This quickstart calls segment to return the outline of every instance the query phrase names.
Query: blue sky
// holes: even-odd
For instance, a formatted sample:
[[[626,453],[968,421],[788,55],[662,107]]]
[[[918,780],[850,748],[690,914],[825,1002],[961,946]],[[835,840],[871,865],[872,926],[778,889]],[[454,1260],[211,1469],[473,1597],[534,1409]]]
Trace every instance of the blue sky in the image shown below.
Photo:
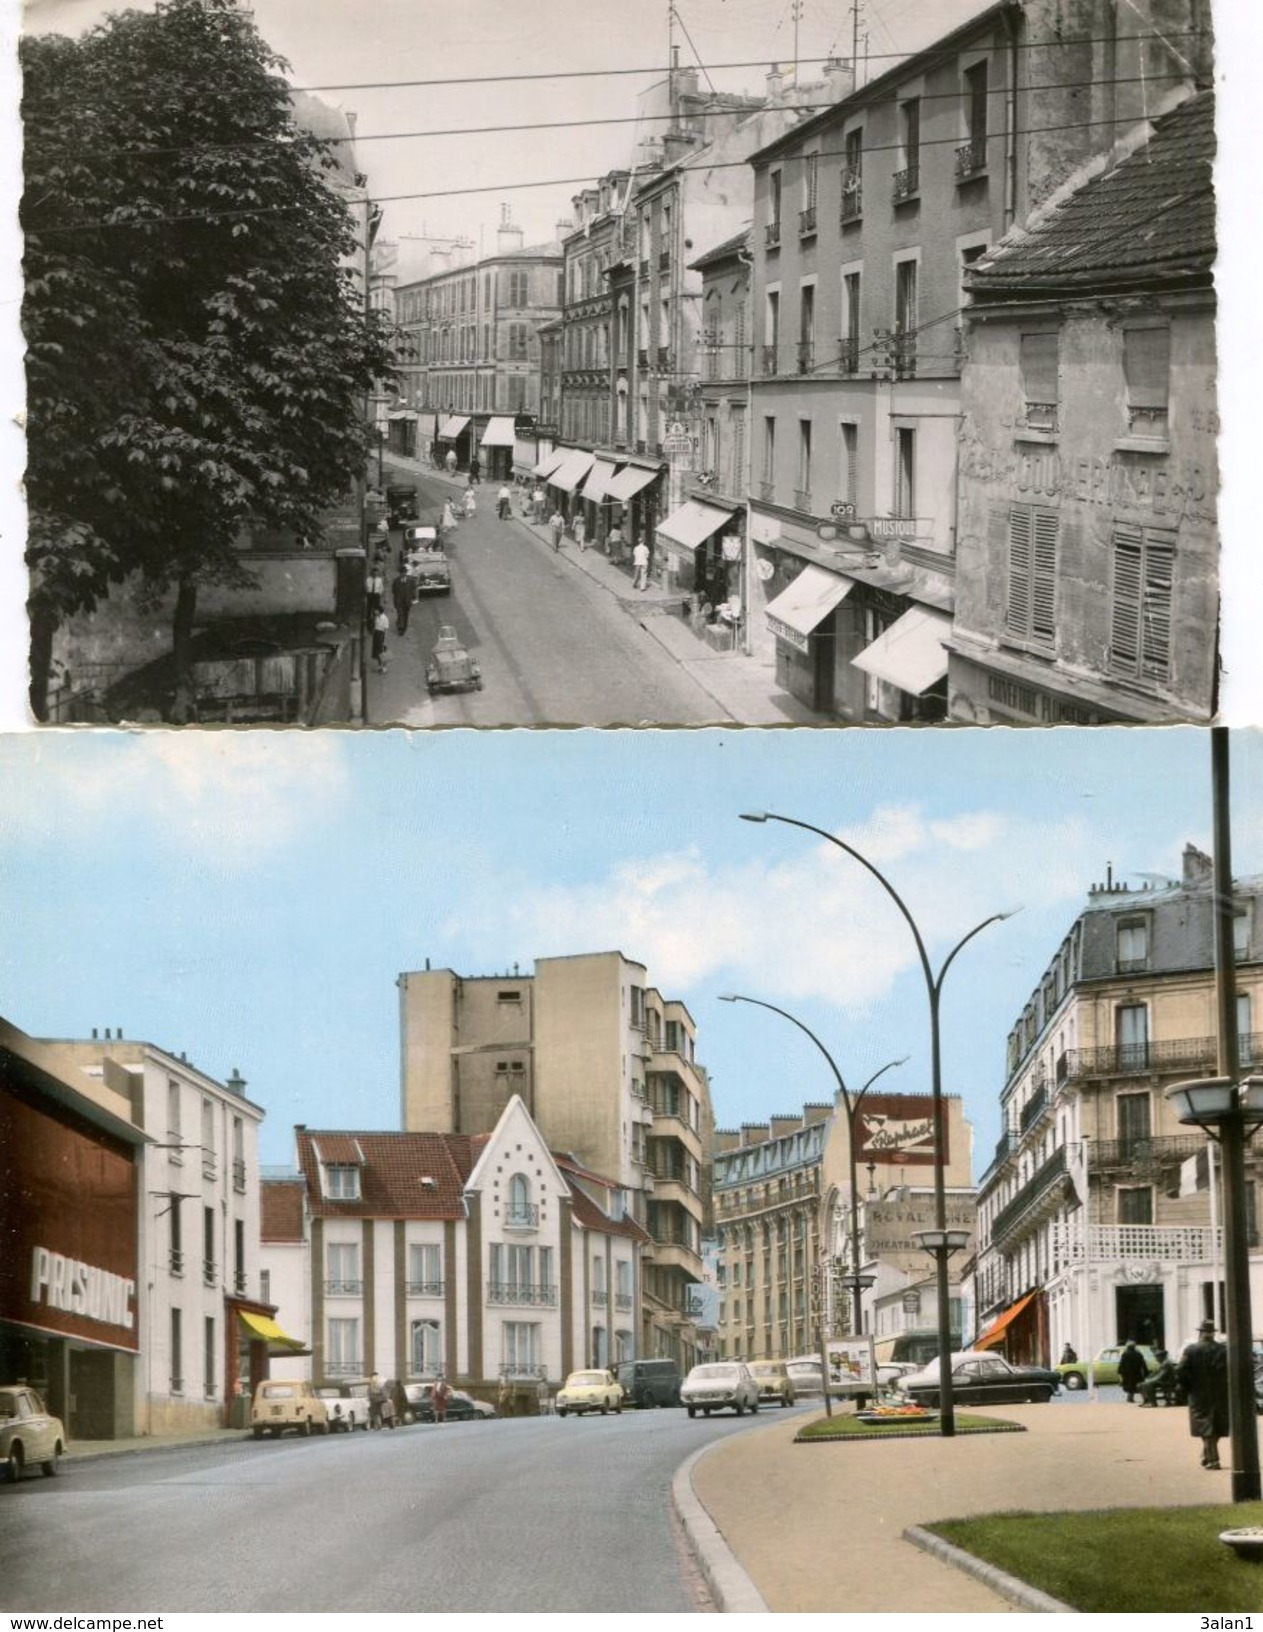
[[[915,1092],[927,1088],[928,1028],[923,984],[907,928],[878,886],[839,850],[788,826],[741,823],[739,811],[770,808],[833,831],[865,851],[906,898],[936,959],[989,913],[1021,907],[1017,917],[987,929],[952,968],[944,999],[945,1088],[964,1097],[980,1169],[996,1140],[1006,1033],[1095,880],[1178,874],[1186,841],[1210,848],[1209,737],[1195,729],[1076,731],[330,733],[86,733],[0,737],[0,898],[4,1017],[35,1036],[85,1036],[106,1025],[178,1052],[220,1079],[237,1065],[266,1113],[262,1159],[289,1161],[294,1123],[383,1129],[398,1125],[397,974],[425,964],[487,975],[539,957],[616,947],[648,965],[651,980],[693,1012],[721,1126],[765,1118],[829,1096],[833,1082],[810,1044],[778,1017],[716,1000],[736,990],[791,1010],[821,1036],[855,1087],[888,1059],[910,1055],[889,1086]],[[1263,870],[1263,734],[1233,733],[1234,859],[1237,874]]]

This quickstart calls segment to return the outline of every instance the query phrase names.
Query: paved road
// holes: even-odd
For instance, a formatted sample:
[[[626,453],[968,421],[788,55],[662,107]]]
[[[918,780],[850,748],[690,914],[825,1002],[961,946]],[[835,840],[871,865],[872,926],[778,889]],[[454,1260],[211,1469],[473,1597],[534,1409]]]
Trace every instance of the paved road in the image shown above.
[[[221,1444],[65,1463],[58,1480],[30,1479],[0,1492],[3,1535],[0,1608],[7,1611],[266,1612],[548,1611],[687,1612],[695,1607],[669,1515],[669,1481],[681,1461],[702,1444],[765,1424],[768,1418],[690,1420],[679,1410],[579,1419],[544,1418],[401,1428],[395,1432],[256,1442],[246,1436]]]
[[[461,522],[449,549],[453,581],[451,596],[429,596],[414,607],[406,636],[390,635],[388,674],[369,674],[369,723],[429,726],[705,724],[724,720],[723,711],[608,590],[574,568],[574,543],[568,541],[559,555],[517,519],[500,522],[495,515],[495,489],[483,485],[476,517]],[[483,690],[429,697],[423,671],[441,624],[452,624],[482,669]],[[448,484],[409,476],[419,487],[423,520],[431,521],[452,489]],[[399,534],[393,533],[391,558],[398,559]]]

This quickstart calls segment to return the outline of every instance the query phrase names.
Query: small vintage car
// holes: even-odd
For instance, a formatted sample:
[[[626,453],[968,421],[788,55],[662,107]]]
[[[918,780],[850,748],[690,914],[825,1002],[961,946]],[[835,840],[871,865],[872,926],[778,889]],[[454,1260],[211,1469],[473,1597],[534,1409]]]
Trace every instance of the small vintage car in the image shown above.
[[[256,1390],[251,1415],[251,1433],[256,1440],[262,1438],[265,1432],[278,1438],[288,1429],[308,1437],[314,1432],[326,1435],[330,1430],[326,1401],[318,1395],[310,1380],[277,1380],[262,1381]]]
[[[346,1431],[351,1433],[356,1427],[368,1431],[370,1418],[368,1381],[316,1384],[314,1390],[317,1396],[325,1401],[330,1432]]]
[[[483,688],[480,669],[470,656],[453,627],[442,625],[426,673],[427,688],[431,692],[452,692]]]
[[[33,1388],[23,1385],[0,1385],[0,1460],[5,1478],[10,1482],[17,1482],[24,1473],[38,1466],[46,1477],[56,1476],[65,1445],[65,1434],[61,1420],[47,1412],[42,1398]]]
[[[389,526],[398,526],[409,520],[416,520],[419,514],[417,488],[415,484],[396,483],[386,486],[386,503]]]
[[[414,586],[416,595],[432,593],[451,594],[450,564],[437,529],[429,526],[409,525],[404,528],[403,550],[405,574]]]
[[[680,1397],[690,1419],[700,1410],[707,1417],[715,1410],[731,1409],[740,1417],[748,1410],[757,1414],[760,1401],[758,1384],[744,1363],[734,1361],[705,1363],[692,1368],[681,1387]]]
[[[610,1371],[597,1369],[571,1372],[556,1397],[556,1413],[560,1417],[590,1413],[608,1414],[612,1409],[616,1414],[623,1411],[623,1390]]]
[[[753,1360],[746,1363],[758,1386],[760,1404],[777,1404],[783,1408],[795,1404],[794,1388],[785,1362],[780,1360]]]

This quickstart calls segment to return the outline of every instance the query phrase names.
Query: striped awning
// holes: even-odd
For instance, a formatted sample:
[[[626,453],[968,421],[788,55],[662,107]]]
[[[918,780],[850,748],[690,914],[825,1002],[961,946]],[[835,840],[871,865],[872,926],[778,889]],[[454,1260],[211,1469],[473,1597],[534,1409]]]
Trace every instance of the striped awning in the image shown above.
[[[1003,1338],[1009,1326],[1031,1303],[1037,1294],[1032,1292],[1025,1295],[1012,1305],[975,1340],[972,1348],[979,1350],[996,1346]]]

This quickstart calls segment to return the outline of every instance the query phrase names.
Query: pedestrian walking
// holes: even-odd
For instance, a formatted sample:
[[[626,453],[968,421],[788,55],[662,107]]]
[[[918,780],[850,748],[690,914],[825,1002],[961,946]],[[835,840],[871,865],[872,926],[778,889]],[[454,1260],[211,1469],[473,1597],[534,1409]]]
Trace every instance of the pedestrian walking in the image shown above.
[[[511,490],[507,484],[502,483],[499,489],[497,497],[497,505],[499,520],[509,519],[511,512]]]
[[[543,487],[537,484],[531,498],[532,513],[535,521],[538,525],[543,522],[546,508],[546,497]]]
[[[649,548],[642,538],[634,547],[633,552],[634,577],[633,582],[633,587],[642,591],[648,588]]]
[[[444,532],[450,532],[455,530],[458,524],[456,513],[451,500],[447,498],[444,502],[442,514],[441,527]]]
[[[1198,1340],[1186,1348],[1177,1367],[1177,1378],[1187,1397],[1191,1436],[1201,1439],[1203,1448],[1201,1466],[1213,1470],[1220,1469],[1218,1442],[1229,1432],[1229,1390],[1226,1346],[1215,1339],[1213,1321],[1204,1321],[1200,1327]]]
[[[389,619],[384,607],[379,607],[372,624],[372,641],[371,654],[378,673],[384,673],[387,665],[387,656],[386,637],[389,627]]]
[[[388,1383],[384,1386],[381,1412],[382,1426],[393,1430],[397,1425],[397,1413],[393,1393],[393,1385]]]
[[[464,518],[468,519],[473,517],[476,513],[476,499],[472,484],[466,491],[462,505],[462,511]]]
[[[447,1408],[450,1395],[450,1389],[444,1377],[439,1377],[434,1384],[432,1394],[434,1417],[435,1423],[442,1423],[446,1421]]]
[[[370,1428],[376,1429],[382,1427],[382,1411],[385,1394],[383,1381],[378,1373],[374,1370],[369,1379],[369,1394]]]
[[[1120,1356],[1118,1364],[1119,1378],[1129,1404],[1134,1403],[1135,1393],[1148,1372],[1147,1362],[1132,1339],[1128,1339]]]
[[[556,509],[549,521],[549,525],[555,552],[559,551],[561,546],[561,540],[564,533],[565,519],[561,511]]]
[[[366,581],[366,612],[370,629],[377,614],[381,610],[385,591],[385,583],[379,560],[375,560]]]
[[[616,519],[608,533],[606,544],[607,553],[616,564],[621,564],[624,557],[624,539],[620,524]]]
[[[445,466],[448,476],[454,476],[457,466],[457,458],[454,449],[449,448],[445,457]]]
[[[396,628],[399,635],[404,635],[407,630],[412,606],[415,600],[415,585],[402,565],[392,582],[391,592],[396,614]]]
[[[586,525],[582,510],[576,515],[573,525],[573,535],[580,552],[584,552],[586,548]]]
[[[480,462],[477,455],[473,455],[470,460],[469,467],[469,476],[471,485],[477,485],[480,480]]]

